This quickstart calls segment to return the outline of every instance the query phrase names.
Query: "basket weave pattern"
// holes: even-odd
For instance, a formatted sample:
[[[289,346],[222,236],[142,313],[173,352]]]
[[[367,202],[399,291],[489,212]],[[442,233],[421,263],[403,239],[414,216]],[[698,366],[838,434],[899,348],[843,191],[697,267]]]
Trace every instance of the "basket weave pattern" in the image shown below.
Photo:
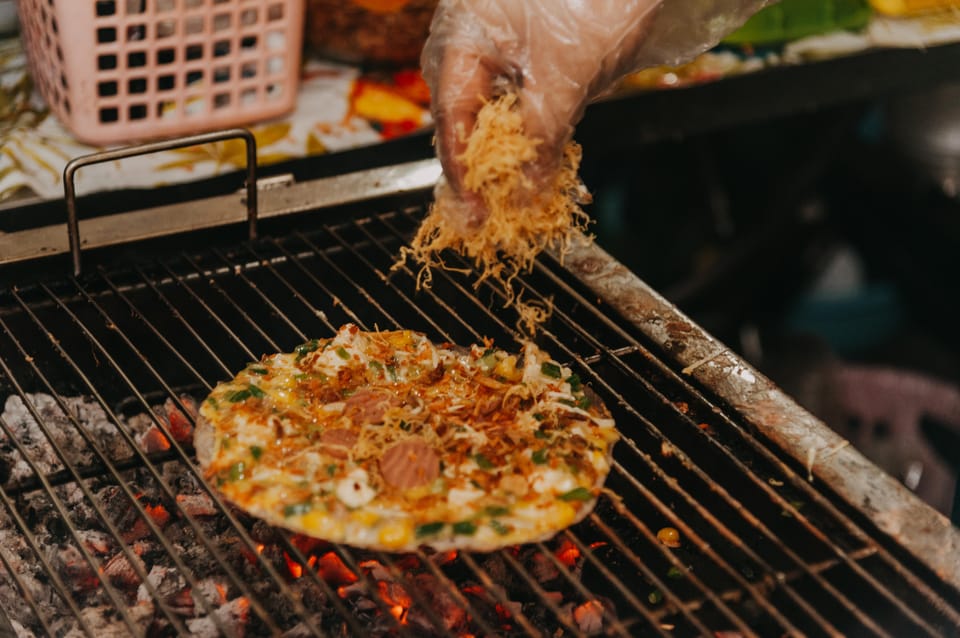
[[[106,144],[186,134],[246,124],[284,114],[293,108],[296,99],[302,43],[304,0],[20,0],[21,29],[32,73],[42,96],[59,119],[82,141],[93,144]]]

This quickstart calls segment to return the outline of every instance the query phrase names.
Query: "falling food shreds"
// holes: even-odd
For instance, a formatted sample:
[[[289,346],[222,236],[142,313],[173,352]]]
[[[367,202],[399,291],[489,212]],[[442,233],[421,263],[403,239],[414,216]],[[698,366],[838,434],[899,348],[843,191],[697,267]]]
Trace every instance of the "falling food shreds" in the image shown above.
[[[553,248],[563,257],[576,239],[584,238],[589,219],[580,206],[591,200],[578,175],[581,153],[579,145],[570,141],[565,148],[562,163],[547,188],[536,189],[525,171],[537,158],[540,140],[529,137],[525,132],[516,94],[507,94],[485,104],[478,114],[476,125],[466,141],[466,149],[459,159],[465,164],[464,188],[479,195],[489,215],[480,227],[465,231],[452,221],[461,205],[449,190],[442,191],[408,247],[403,247],[393,270],[400,269],[410,257],[421,266],[417,279],[418,287],[431,285],[432,269],[461,270],[448,265],[439,253],[449,248],[471,261],[480,274],[475,287],[489,279],[505,295],[505,307],[516,306],[521,329],[530,334],[552,314],[552,301],[523,301],[512,283],[521,273],[531,271],[536,258],[544,249]]]

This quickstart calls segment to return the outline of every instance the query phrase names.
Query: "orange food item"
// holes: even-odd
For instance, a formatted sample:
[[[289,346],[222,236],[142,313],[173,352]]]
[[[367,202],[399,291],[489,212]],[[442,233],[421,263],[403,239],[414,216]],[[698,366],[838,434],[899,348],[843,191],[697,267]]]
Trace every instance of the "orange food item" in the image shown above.
[[[350,0],[355,4],[370,11],[380,13],[389,13],[399,11],[409,4],[410,0]]]

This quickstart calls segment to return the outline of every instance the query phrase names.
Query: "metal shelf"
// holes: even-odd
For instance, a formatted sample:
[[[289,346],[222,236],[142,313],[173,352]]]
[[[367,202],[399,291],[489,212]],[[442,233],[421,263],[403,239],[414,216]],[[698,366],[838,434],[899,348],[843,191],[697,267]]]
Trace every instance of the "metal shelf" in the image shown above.
[[[777,67],[704,84],[674,89],[639,91],[621,95],[591,105],[577,130],[576,137],[586,148],[619,148],[694,135],[762,120],[798,114],[852,102],[885,98],[893,94],[917,91],[950,81],[960,81],[960,42],[923,49],[883,49],[806,64]]]

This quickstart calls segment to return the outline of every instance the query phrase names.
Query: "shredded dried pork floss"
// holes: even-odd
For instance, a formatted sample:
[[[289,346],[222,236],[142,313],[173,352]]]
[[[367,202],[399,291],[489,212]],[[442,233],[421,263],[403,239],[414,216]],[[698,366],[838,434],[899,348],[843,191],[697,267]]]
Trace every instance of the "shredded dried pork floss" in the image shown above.
[[[480,276],[474,287],[489,279],[504,292],[506,306],[515,305],[519,314],[521,327],[530,333],[549,316],[549,304],[521,301],[513,286],[514,279],[522,272],[531,270],[536,256],[546,248],[553,248],[561,255],[565,254],[573,240],[584,235],[589,219],[580,207],[591,200],[578,175],[581,153],[579,145],[573,142],[567,143],[559,169],[548,187],[535,192],[523,169],[537,159],[539,140],[528,136],[523,129],[523,119],[517,107],[517,95],[507,94],[485,104],[479,112],[475,126],[466,140],[466,148],[460,159],[465,165],[464,187],[478,194],[490,215],[478,229],[464,232],[460,225],[452,222],[459,204],[451,193],[440,192],[409,247],[402,247],[397,269],[410,257],[421,265],[417,285],[429,286],[433,266],[455,270],[445,263],[439,253],[449,248],[471,260]]]

